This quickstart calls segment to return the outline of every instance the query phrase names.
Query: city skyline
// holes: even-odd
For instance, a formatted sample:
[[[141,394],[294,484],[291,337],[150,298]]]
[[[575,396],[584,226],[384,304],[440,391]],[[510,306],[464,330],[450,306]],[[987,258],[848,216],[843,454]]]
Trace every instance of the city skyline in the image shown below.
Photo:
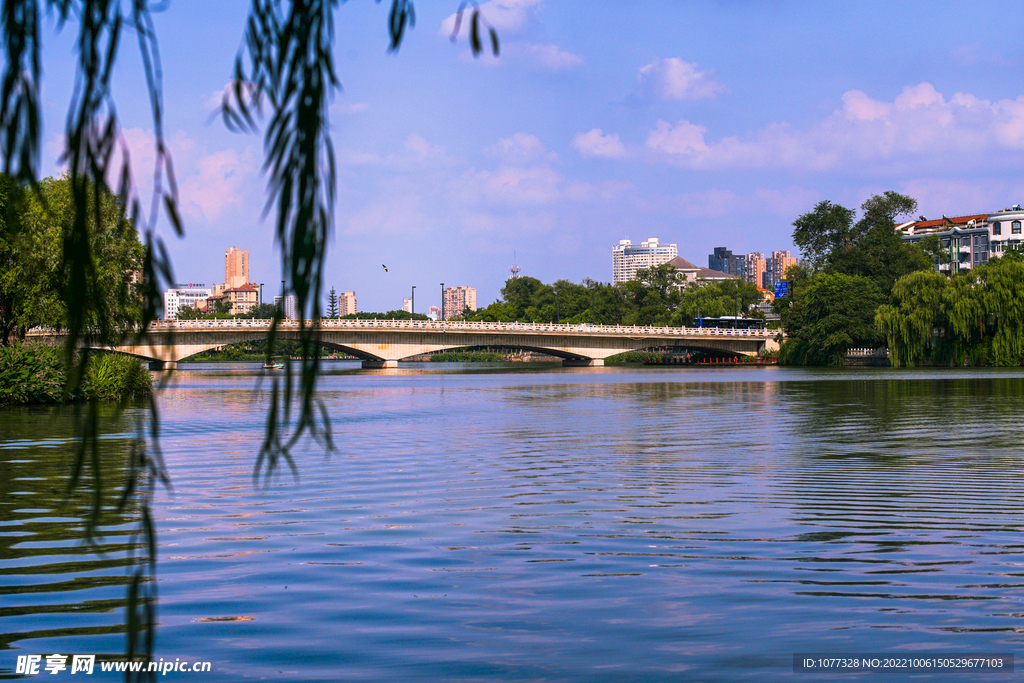
[[[1007,40],[993,45],[983,38],[1024,21],[1009,2],[969,7],[944,2],[823,6],[804,2],[742,3],[658,1],[625,8],[619,3],[492,0],[481,7],[501,38],[501,57],[471,58],[465,40],[448,41],[458,2],[418,3],[416,24],[396,55],[386,52],[387,7],[373,3],[346,3],[338,8],[336,58],[342,86],[330,107],[339,173],[336,227],[325,269],[324,289],[357,290],[365,310],[389,310],[416,284],[426,306],[440,303],[436,282],[473,282],[483,306],[499,297],[514,251],[523,275],[546,281],[608,280],[607,248],[622,238],[658,235],[692,262],[724,243],[743,254],[767,247],[792,250],[792,221],[824,198],[854,208],[871,195],[889,188],[917,198],[925,217],[991,211],[1020,202],[1024,186],[1018,170],[1024,160],[1024,88],[1017,77],[1024,49]],[[281,278],[272,222],[261,219],[265,198],[261,137],[231,134],[211,116],[229,79],[248,3],[232,0],[208,6],[180,0],[155,16],[163,61],[166,135],[174,160],[187,234],[182,241],[162,227],[178,281],[207,280],[218,268],[221,244],[247,244],[252,271],[275,283]],[[43,173],[60,173],[61,124],[75,76],[68,66],[74,37],[44,24]],[[152,133],[144,82],[129,41],[117,65],[115,92],[144,205],[148,207]],[[905,36],[909,25],[921,36],[955,36],[924,51]]]

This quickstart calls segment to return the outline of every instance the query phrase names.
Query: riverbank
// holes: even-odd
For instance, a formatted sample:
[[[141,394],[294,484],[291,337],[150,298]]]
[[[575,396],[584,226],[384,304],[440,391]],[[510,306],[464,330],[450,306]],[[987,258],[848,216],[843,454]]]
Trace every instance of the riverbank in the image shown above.
[[[80,402],[94,398],[106,401],[121,401],[148,396],[152,391],[152,377],[139,359],[119,354],[96,354],[91,357],[84,378],[74,392],[68,389],[69,377],[62,348],[30,344],[18,344],[0,348],[0,405],[41,405]]]

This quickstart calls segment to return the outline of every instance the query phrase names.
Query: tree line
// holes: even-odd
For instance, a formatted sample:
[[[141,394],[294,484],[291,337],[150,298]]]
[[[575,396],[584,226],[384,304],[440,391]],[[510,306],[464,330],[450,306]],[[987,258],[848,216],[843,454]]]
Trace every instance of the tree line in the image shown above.
[[[466,311],[458,319],[482,322],[587,323],[630,326],[691,326],[694,317],[717,317],[729,315],[761,315],[758,311],[750,311],[751,307],[761,302],[762,296],[755,285],[738,278],[686,283],[682,273],[672,266],[666,264],[654,268],[638,270],[636,279],[623,283],[613,284],[584,279],[582,284],[561,280],[546,285],[534,277],[523,276],[508,280],[501,291],[501,299],[475,311]]]

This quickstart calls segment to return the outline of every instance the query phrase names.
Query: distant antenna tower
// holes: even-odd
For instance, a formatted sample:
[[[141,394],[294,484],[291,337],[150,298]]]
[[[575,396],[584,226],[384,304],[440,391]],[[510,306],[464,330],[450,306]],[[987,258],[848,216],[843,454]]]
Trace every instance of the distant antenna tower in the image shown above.
[[[515,280],[518,276],[520,269],[516,262],[516,253],[514,250],[514,262],[509,268],[511,275],[510,279]]]

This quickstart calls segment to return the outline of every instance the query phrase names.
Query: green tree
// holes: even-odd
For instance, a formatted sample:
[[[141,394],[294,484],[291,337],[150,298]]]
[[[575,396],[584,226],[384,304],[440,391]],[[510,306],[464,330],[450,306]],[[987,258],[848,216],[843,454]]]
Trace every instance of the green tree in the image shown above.
[[[794,222],[793,242],[800,250],[807,265],[814,269],[825,268],[831,264],[837,255],[851,249],[860,236],[854,229],[854,211],[826,200],[818,203],[812,211],[797,218]]]
[[[4,266],[0,279],[0,318],[4,327],[0,332],[5,345],[12,336],[22,339],[29,328],[37,326],[67,329],[73,321],[90,328],[104,330],[109,335],[123,335],[134,329],[142,318],[142,300],[138,287],[132,284],[133,274],[141,273],[145,252],[136,231],[117,198],[103,187],[90,194],[96,219],[88,224],[93,258],[85,265],[89,276],[87,287],[91,301],[86,320],[72,321],[69,305],[76,284],[61,249],[66,234],[73,229],[76,212],[67,175],[60,178],[48,178],[40,182],[36,191],[24,192],[5,180],[8,207],[14,201],[18,207],[7,228],[0,235],[0,259]]]
[[[788,364],[813,365],[841,365],[848,349],[853,346],[876,344],[875,312],[884,299],[874,282],[870,278],[821,272],[811,277],[803,291],[800,313],[801,323],[780,350],[780,362]]]
[[[913,214],[918,207],[915,199],[887,190],[881,195],[871,196],[861,207],[861,219],[854,222],[857,212],[827,201],[820,202],[812,211],[797,218],[794,222],[793,240],[804,255],[806,264],[811,270],[845,274],[872,278],[883,293],[888,293],[897,279],[911,272],[930,268],[933,261],[919,246],[904,243],[894,230],[898,217]]]
[[[336,318],[339,314],[339,309],[338,298],[334,287],[332,287],[329,292],[328,299],[328,303],[327,318]]]
[[[876,313],[876,324],[879,334],[886,339],[892,364],[897,367],[905,365],[911,368],[926,360],[935,360],[948,354],[957,355],[953,349],[940,349],[940,342],[952,341],[946,333],[949,328],[949,309],[951,282],[946,276],[935,271],[919,271],[900,278],[892,289],[892,303],[881,306]]]

